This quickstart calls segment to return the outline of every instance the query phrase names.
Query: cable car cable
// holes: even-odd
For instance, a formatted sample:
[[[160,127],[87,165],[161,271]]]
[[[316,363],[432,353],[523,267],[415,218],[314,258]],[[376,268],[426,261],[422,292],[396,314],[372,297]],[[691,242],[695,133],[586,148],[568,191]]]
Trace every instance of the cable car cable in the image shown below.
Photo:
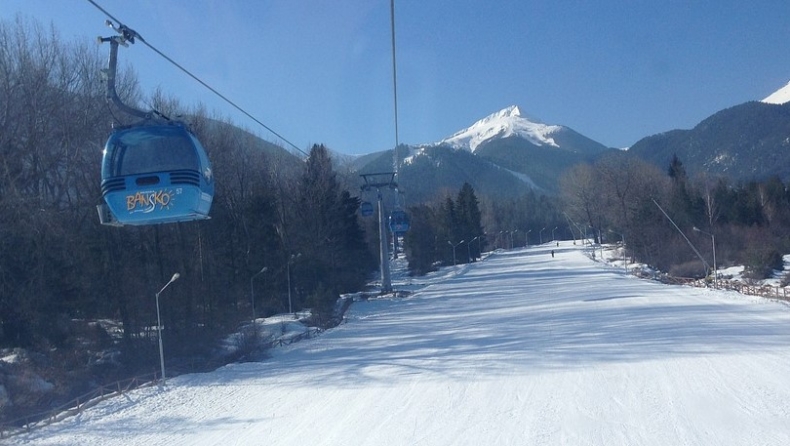
[[[397,85],[396,55],[395,25],[394,8],[394,0],[391,0],[390,10],[391,14],[391,25],[392,47],[393,84],[394,102],[395,143],[396,151],[399,144],[398,114]],[[396,156],[396,163],[397,161],[397,154]],[[397,164],[396,167],[396,173],[397,171]]]
[[[393,86],[394,108],[395,143],[393,151],[393,166],[395,175],[394,175],[396,187],[396,207],[399,207],[399,195],[398,191],[399,173],[398,151],[399,141],[398,104],[397,97],[397,80],[396,57],[395,19],[394,0],[390,0],[391,29],[392,51]]]
[[[242,113],[305,156],[310,156],[287,139],[265,124],[253,116],[234,102],[222,94],[169,57],[150,44],[138,33],[122,24],[123,23],[99,5],[93,0],[86,0],[112,20],[119,24],[119,28],[129,40],[133,44],[135,38],[139,40],[145,45],[186,74]]]

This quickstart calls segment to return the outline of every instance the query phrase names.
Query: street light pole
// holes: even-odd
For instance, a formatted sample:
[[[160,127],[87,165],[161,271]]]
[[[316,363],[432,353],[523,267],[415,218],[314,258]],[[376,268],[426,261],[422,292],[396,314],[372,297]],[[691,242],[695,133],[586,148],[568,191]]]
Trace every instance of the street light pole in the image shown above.
[[[526,230],[525,241],[525,247],[528,247],[529,245],[529,234],[531,233],[531,229],[530,228],[527,232]]]
[[[163,350],[162,335],[161,330],[162,326],[161,322],[159,300],[159,295],[172,283],[180,277],[180,273],[175,273],[172,277],[155,296],[156,301],[157,317],[158,344],[159,348],[160,359],[161,373],[161,381],[160,388],[165,385],[165,370]]]
[[[448,239],[447,243],[452,247],[453,251],[453,265],[456,266],[456,247],[465,242],[463,241],[465,240],[460,241],[458,244],[454,244],[450,241]]]
[[[621,234],[622,239],[623,251],[623,255],[624,271],[626,275],[628,272],[627,264],[626,251],[626,244],[624,234]]]
[[[599,227],[598,234],[599,232],[598,237],[599,246],[601,251],[601,256],[600,254],[601,261],[604,261],[604,252],[602,235],[602,231]]]
[[[714,288],[718,288],[717,283],[717,266],[716,257],[715,240],[715,236],[711,233],[703,231],[696,227],[693,227],[693,230],[710,236],[712,241],[713,268],[714,282]]]
[[[470,258],[470,262],[474,262],[479,256],[480,258],[482,253],[481,251],[481,247],[480,240],[481,236],[477,236],[470,240],[468,244],[467,243]],[[478,251],[475,256],[471,256],[471,246],[474,241],[478,241]]]
[[[260,271],[253,275],[250,279],[251,300],[252,310],[252,319],[253,323],[255,323],[256,317],[255,306],[254,289],[253,282],[254,278],[263,273],[267,271],[267,267],[263,267]]]
[[[610,232],[621,235],[622,241],[623,257],[624,269],[626,275],[628,273],[627,264],[626,253],[626,249],[625,238],[623,233],[619,233],[611,230],[608,231]]]
[[[556,241],[555,234],[555,230],[559,228],[556,225],[555,228],[552,229],[552,242]]]
[[[539,239],[541,246],[543,242],[542,241],[542,232],[546,229],[545,227],[543,228],[539,231]]]
[[[296,254],[291,254],[287,262],[287,278],[288,296],[289,314],[293,314],[292,306],[291,289],[291,274],[290,269],[291,263],[300,257],[301,253]]]

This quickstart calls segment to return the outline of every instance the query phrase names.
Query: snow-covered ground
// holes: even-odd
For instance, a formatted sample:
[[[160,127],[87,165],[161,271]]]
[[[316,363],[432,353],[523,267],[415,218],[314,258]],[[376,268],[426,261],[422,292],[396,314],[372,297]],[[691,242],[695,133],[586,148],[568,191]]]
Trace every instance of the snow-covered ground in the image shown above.
[[[10,444],[43,445],[247,445],[691,445],[790,445],[790,308],[787,304],[723,291],[664,285],[623,275],[623,270],[591,261],[579,247],[569,242],[495,253],[482,262],[445,269],[429,277],[395,284],[416,291],[404,299],[376,299],[355,303],[348,312],[348,322],[315,338],[277,349],[267,361],[229,365],[211,373],[180,376],[169,380],[166,389],[144,388],[104,402],[79,415],[31,433],[4,440]]]

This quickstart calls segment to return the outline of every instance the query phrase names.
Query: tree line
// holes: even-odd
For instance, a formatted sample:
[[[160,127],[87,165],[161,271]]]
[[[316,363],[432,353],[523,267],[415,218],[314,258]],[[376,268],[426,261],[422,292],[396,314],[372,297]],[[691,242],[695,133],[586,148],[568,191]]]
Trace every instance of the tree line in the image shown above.
[[[611,153],[593,163],[574,166],[561,179],[561,195],[564,210],[578,234],[586,233],[597,240],[613,241],[625,239],[627,252],[634,260],[680,277],[701,277],[712,273],[714,248],[718,266],[745,265],[747,277],[755,279],[767,278],[775,270],[783,270],[782,254],[790,249],[790,189],[778,178],[734,184],[726,178],[701,175],[692,178],[687,173],[681,159],[676,154],[664,170],[626,153]]]
[[[411,274],[422,275],[435,270],[438,264],[449,265],[474,261],[479,258],[486,242],[482,225],[482,215],[474,189],[469,183],[464,183],[455,199],[450,195],[436,205],[424,204],[410,207],[411,225],[409,232],[404,236],[404,248],[408,261],[408,267]]]
[[[470,183],[464,183],[456,195],[445,192],[444,196],[409,208],[413,227],[405,236],[405,247],[410,274],[421,275],[443,266],[477,261],[485,250],[508,249],[540,244],[555,240],[571,239],[574,235],[563,210],[563,204],[559,197],[542,194],[533,190],[513,199],[496,199],[483,195],[479,197]]]
[[[125,373],[157,363],[155,295],[176,272],[181,277],[163,292],[160,300],[166,350],[173,356],[192,357],[205,354],[216,338],[235,329],[238,322],[279,312],[311,308],[317,325],[329,323],[339,294],[360,289],[379,266],[356,215],[360,200],[348,191],[343,176],[338,176],[326,146],[314,145],[303,161],[282,150],[263,150],[259,139],[197,106],[187,107],[157,91],[145,98],[131,69],[119,72],[117,90],[125,102],[159,110],[169,116],[183,116],[208,151],[217,185],[209,221],[119,228],[100,226],[96,206],[101,202],[100,171],[102,149],[115,121],[132,122],[105,103],[101,48],[81,42],[65,43],[55,31],[20,18],[13,22],[0,22],[0,347],[25,347],[64,354],[56,360],[64,370],[94,361],[92,357],[112,345],[105,331],[86,321],[108,320],[121,321],[123,339],[119,346]]]

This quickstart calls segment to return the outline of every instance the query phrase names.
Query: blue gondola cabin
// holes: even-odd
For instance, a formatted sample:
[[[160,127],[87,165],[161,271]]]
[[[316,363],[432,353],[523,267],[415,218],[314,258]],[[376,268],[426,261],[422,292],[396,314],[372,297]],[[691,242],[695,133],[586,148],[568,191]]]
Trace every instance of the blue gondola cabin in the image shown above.
[[[155,125],[145,125],[119,129],[112,133],[106,144],[103,156],[101,189],[106,206],[99,206],[101,224],[120,225],[144,225],[190,221],[207,219],[214,195],[214,184],[210,163],[204,149],[196,137],[182,123],[164,123]]]
[[[404,233],[408,231],[410,227],[410,219],[407,213],[400,209],[396,209],[391,212],[389,219],[389,223],[390,231],[394,233]]]

